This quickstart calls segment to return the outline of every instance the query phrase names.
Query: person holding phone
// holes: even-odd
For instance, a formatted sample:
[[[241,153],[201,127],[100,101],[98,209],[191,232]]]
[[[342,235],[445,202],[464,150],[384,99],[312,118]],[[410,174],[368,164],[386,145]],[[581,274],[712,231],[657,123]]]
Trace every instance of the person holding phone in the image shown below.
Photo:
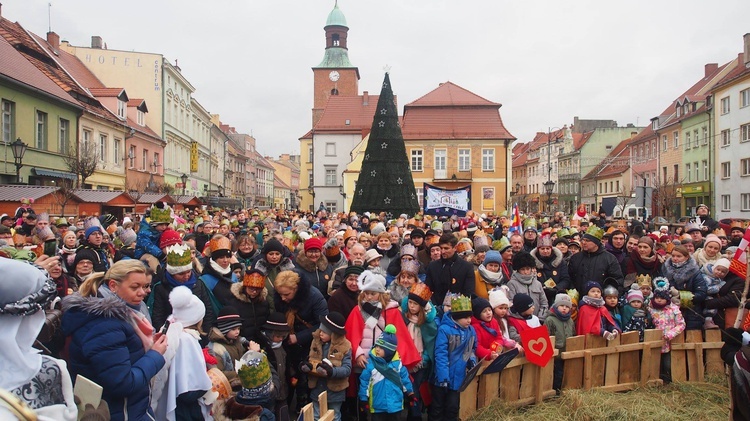
[[[79,291],[63,299],[63,309],[62,328],[65,335],[70,337],[69,358],[71,376],[82,375],[103,387],[102,397],[107,403],[111,412],[111,421],[153,419],[153,413],[149,407],[151,380],[165,364],[164,354],[167,348],[167,338],[164,334],[154,338],[154,329],[143,314],[139,311],[141,303],[146,296],[147,279],[145,266],[139,260],[123,260],[116,263],[105,273],[97,273],[90,276],[80,285]]]

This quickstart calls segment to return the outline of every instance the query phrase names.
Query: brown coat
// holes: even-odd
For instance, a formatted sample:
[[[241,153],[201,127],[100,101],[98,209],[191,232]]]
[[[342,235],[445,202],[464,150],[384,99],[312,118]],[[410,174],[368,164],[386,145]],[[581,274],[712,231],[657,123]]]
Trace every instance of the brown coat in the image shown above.
[[[318,379],[314,373],[318,363],[327,358],[333,367],[341,367],[343,359],[351,350],[351,345],[344,335],[332,335],[328,356],[322,356],[323,345],[320,339],[320,330],[316,330],[313,334],[313,340],[310,348],[309,357],[309,361],[313,367],[308,378],[308,384],[311,390],[316,387]],[[349,377],[338,378],[327,378],[327,388],[333,392],[344,391],[348,386]]]

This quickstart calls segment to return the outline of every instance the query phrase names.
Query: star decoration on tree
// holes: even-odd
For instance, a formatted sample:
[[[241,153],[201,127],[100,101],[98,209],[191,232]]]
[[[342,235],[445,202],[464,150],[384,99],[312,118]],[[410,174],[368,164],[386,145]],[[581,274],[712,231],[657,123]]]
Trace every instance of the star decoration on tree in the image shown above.
[[[383,88],[387,88],[388,87],[388,83],[386,82],[384,82],[382,86]]]
[[[381,115],[385,115],[387,114],[387,110],[385,108],[380,110]]]
[[[387,205],[391,203],[391,199],[388,197],[387,196],[384,200],[384,203]]]
[[[403,182],[402,178],[399,177],[397,180],[398,185],[399,184],[403,184]]]
[[[366,154],[364,159],[367,160],[369,160],[370,155],[368,154]]]
[[[360,196],[363,194],[363,189],[360,189],[358,193]]]
[[[371,172],[371,176],[374,178],[376,175],[377,174],[376,170],[372,170]]]
[[[382,128],[383,127],[385,126],[385,122],[384,121],[380,121],[378,124],[378,126]]]
[[[388,145],[386,142],[384,142],[381,144],[381,148],[383,149],[386,149]]]

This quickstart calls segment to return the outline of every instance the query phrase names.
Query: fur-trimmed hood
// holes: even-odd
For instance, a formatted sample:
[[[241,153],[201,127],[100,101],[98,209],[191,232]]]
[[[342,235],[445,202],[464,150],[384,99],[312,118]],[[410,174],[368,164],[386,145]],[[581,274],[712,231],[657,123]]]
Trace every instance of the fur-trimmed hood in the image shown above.
[[[325,255],[321,255],[319,259],[315,262],[311,261],[304,253],[299,253],[295,260],[298,267],[303,270],[312,273],[316,271],[316,269],[322,272],[326,271],[329,263]]]
[[[267,276],[270,271],[274,268],[278,268],[278,272],[289,270],[294,270],[295,266],[291,259],[287,257],[282,257],[281,261],[276,266],[272,265],[264,258],[259,259],[256,263],[254,268],[258,270],[262,273]]]
[[[543,262],[538,253],[538,249],[534,248],[530,253],[534,259],[536,264],[536,269],[543,269],[545,263],[549,264],[555,268],[559,266],[562,262],[564,257],[561,251],[557,247],[552,247],[553,259],[548,262]]]
[[[105,297],[105,298],[95,296],[87,297],[82,297],[79,293],[75,293],[62,299],[63,318],[70,323],[63,323],[63,329],[66,336],[71,334],[78,328],[90,320],[98,318],[113,318],[125,321],[129,320],[131,310],[123,300],[116,296]]]
[[[241,281],[231,284],[230,290],[233,296],[240,301],[247,303],[250,303],[251,301],[250,297],[246,294],[244,286]],[[261,292],[256,301],[261,302],[266,300],[268,295],[268,290],[264,287]]]

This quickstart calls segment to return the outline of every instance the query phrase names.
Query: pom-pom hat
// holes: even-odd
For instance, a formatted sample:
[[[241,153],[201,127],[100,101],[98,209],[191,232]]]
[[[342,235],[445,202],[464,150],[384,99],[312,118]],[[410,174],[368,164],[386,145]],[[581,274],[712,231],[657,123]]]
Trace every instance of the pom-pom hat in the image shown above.
[[[182,323],[184,327],[192,326],[197,324],[202,321],[205,315],[205,306],[201,300],[193,294],[191,290],[185,286],[177,286],[169,293],[169,301],[172,307],[172,315],[170,316],[172,321]]]
[[[386,352],[383,358],[387,361],[391,361],[397,349],[398,340],[396,334],[397,331],[395,326],[391,324],[388,324],[383,331],[379,338],[375,341],[375,346],[381,348]]]
[[[159,244],[159,248],[163,249],[176,244],[182,244],[182,239],[177,231],[170,229],[168,229],[161,233]]]

